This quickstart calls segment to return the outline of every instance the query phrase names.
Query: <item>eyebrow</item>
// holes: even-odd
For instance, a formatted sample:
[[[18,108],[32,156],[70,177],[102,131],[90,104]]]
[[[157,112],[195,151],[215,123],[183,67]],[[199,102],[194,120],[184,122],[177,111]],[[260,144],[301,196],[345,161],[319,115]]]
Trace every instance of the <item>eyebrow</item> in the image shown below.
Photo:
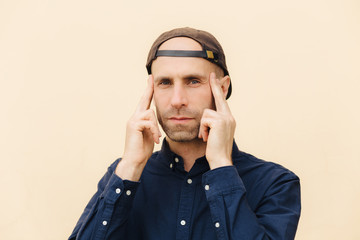
[[[192,74],[187,74],[183,76],[182,75],[182,79],[187,80],[198,79],[203,80],[207,80],[207,77],[201,74],[195,73],[190,73]],[[173,79],[172,77],[164,75],[165,76],[161,76],[161,75],[157,77],[154,79],[154,83],[155,82],[162,80],[169,80]]]
[[[190,74],[186,75],[182,78],[187,80],[196,79],[205,79],[206,81],[207,77],[206,76],[199,74]]]

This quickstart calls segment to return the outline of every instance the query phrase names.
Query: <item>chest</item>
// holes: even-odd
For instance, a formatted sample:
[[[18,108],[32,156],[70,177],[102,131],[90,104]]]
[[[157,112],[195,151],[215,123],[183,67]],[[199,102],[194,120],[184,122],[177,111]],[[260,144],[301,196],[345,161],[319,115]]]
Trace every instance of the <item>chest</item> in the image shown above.
[[[171,174],[160,175],[148,173],[143,178],[136,195],[129,220],[129,226],[134,235],[131,239],[216,239],[215,231],[213,229],[210,211],[203,187],[201,183],[201,175],[196,176]]]

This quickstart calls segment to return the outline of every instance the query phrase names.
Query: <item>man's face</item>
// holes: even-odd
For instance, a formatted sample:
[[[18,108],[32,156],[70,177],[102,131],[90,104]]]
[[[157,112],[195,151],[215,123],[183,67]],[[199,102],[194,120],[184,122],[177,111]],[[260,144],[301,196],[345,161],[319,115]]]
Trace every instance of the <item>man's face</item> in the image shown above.
[[[209,81],[210,72],[218,72],[217,66],[202,58],[188,57],[159,57],[152,63],[152,72],[154,79],[154,100],[159,122],[166,134],[171,140],[179,142],[184,142],[193,140],[197,138],[199,131],[200,123],[204,109],[215,109],[213,97]],[[168,40],[160,46],[159,50],[202,50],[201,45],[192,39],[183,37],[179,37]]]

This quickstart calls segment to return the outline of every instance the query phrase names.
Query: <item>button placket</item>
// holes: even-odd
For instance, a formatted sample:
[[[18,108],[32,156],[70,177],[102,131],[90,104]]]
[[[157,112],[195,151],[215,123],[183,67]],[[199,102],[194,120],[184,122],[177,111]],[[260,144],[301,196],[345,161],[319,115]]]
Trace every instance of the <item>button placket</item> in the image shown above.
[[[196,182],[194,177],[190,177],[193,175],[186,174],[183,181],[181,185],[181,191],[178,212],[178,220],[176,235],[176,239],[186,239],[188,238],[192,223],[191,224],[193,205],[194,201],[194,197],[196,190],[196,186],[194,183]]]

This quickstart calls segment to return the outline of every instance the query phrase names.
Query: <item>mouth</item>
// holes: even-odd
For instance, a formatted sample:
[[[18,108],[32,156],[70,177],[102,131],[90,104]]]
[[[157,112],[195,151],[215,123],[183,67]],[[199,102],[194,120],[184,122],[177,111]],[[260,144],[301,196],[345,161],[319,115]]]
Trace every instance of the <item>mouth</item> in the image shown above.
[[[194,119],[189,117],[175,116],[177,117],[170,117],[169,120],[174,123],[177,124],[183,124],[188,122]]]

